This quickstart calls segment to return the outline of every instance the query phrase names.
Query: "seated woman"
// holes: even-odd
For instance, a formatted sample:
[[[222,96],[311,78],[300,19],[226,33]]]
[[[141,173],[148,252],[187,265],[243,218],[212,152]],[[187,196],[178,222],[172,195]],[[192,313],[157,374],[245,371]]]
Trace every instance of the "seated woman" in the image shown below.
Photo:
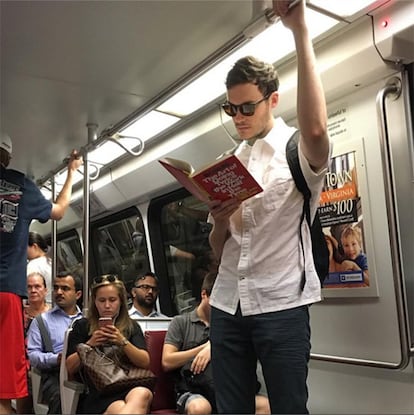
[[[79,356],[76,351],[76,346],[80,343],[85,343],[93,347],[97,346],[114,345],[121,347],[131,362],[138,367],[149,369],[150,360],[142,331],[138,323],[131,319],[128,314],[127,301],[127,293],[123,282],[114,275],[105,275],[94,279],[91,289],[91,298],[87,317],[75,321],[68,340],[68,349],[66,363],[69,378],[73,379],[81,369],[81,364]],[[79,402],[77,413],[134,414],[148,414],[153,395],[151,391],[144,387],[136,387],[119,393],[109,394],[99,392],[85,373],[81,373],[81,377],[87,385],[88,392],[82,395]],[[99,317],[111,317],[112,321],[110,325],[99,326]]]

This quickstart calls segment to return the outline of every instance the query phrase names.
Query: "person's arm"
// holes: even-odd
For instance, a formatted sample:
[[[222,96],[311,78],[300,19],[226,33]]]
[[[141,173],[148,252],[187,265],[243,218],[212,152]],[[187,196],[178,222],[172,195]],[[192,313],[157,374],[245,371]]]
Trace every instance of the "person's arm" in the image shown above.
[[[193,348],[184,351],[180,351],[175,345],[171,344],[165,343],[163,347],[162,360],[162,366],[165,371],[170,371],[177,368],[181,367],[190,360],[199,354],[203,349],[210,348],[210,342],[208,342]]]
[[[190,252],[182,250],[172,245],[171,246],[171,252],[173,256],[182,259],[192,261],[195,259],[195,255]]]
[[[74,352],[66,358],[66,366],[68,375],[68,379],[71,380],[73,379],[75,374],[80,370],[81,364],[79,356],[77,352]]]
[[[148,351],[145,348],[145,340],[141,329],[137,322],[136,324],[135,330],[131,337],[127,339],[121,331],[116,326],[112,325],[105,326],[100,329],[95,331],[87,343],[91,346],[101,345],[102,341],[100,337],[101,332],[105,343],[105,338],[113,344],[121,347],[132,364],[141,368],[148,369],[150,365],[150,359]]]
[[[209,235],[209,243],[217,260],[220,261],[225,243],[231,234],[229,229],[230,225],[230,218],[233,213],[236,212],[239,207],[241,202],[236,198],[232,198],[222,202],[215,200],[208,203],[209,209],[214,221],[212,229]]]
[[[316,61],[311,39],[309,35],[304,13],[305,7],[305,3],[303,0],[291,9],[287,8],[292,1],[273,0],[273,8],[276,14],[281,16],[283,24],[292,31],[294,37],[296,49],[298,78],[297,95],[297,112],[298,122],[301,133],[300,144],[301,150],[311,166],[316,171],[325,166],[329,153],[329,140],[327,132],[327,111],[324,93],[320,77],[316,67]]]
[[[68,340],[67,355],[62,357],[66,359],[66,366],[68,374],[68,378],[71,380],[74,379],[74,375],[80,370],[81,364],[79,356],[76,350],[78,344],[83,343],[88,343],[90,337],[88,334],[88,327],[84,319],[81,319],[74,322],[71,332],[69,334]]]
[[[38,323],[35,318],[30,325],[27,337],[28,351],[28,355],[31,365],[36,368],[40,370],[49,369],[53,368],[57,366],[60,360],[59,355],[52,352],[43,352],[43,343]]]
[[[123,349],[125,353],[129,359],[135,366],[146,369],[149,369],[150,365],[150,357],[148,351],[144,349],[140,348],[132,342],[123,337],[123,338],[119,344]]]
[[[52,205],[51,215],[51,219],[58,220],[62,219],[70,203],[72,191],[73,176],[75,172],[83,163],[81,155],[75,150],[73,150],[70,156],[68,164],[68,168],[67,177],[63,187],[56,200]]]

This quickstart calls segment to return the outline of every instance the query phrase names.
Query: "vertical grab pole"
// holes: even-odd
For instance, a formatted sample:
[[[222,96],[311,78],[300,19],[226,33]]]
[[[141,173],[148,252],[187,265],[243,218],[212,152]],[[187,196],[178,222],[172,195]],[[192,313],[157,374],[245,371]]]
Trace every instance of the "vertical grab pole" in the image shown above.
[[[90,219],[90,199],[89,195],[90,179],[89,173],[88,150],[86,150],[83,155],[84,164],[83,193],[83,243],[84,253],[83,264],[84,268],[83,291],[83,310],[85,316],[88,310],[89,292],[89,241]],[[90,148],[92,143],[97,139],[97,132],[98,124],[87,123],[88,133],[88,144],[87,148]]]
[[[384,167],[383,174],[385,193],[385,198],[387,209],[388,228],[390,237],[390,244],[394,284],[397,308],[401,351],[402,358],[398,368],[405,368],[409,362],[410,347],[409,344],[409,331],[407,325],[408,317],[406,309],[406,304],[403,286],[402,268],[400,254],[400,247],[397,226],[397,215],[395,207],[395,193],[391,151],[386,109],[385,105],[386,99],[389,96],[395,100],[401,95],[402,89],[401,79],[394,77],[389,80],[384,88],[379,91],[376,101],[380,143],[382,162]]]
[[[52,257],[52,268],[51,266],[52,274],[52,286],[57,273],[57,221],[52,220],[51,228],[51,235]],[[51,179],[51,198],[54,202],[56,198],[56,186],[55,175]],[[54,297],[52,294],[52,304],[54,304]],[[52,287],[47,287],[48,290],[52,291]]]

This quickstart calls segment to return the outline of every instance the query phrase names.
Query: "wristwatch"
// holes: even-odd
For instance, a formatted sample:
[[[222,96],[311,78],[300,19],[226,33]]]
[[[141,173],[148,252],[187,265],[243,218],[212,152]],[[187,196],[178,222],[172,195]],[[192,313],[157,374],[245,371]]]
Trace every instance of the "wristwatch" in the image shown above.
[[[121,343],[122,346],[126,346],[129,342],[128,339],[124,338]]]

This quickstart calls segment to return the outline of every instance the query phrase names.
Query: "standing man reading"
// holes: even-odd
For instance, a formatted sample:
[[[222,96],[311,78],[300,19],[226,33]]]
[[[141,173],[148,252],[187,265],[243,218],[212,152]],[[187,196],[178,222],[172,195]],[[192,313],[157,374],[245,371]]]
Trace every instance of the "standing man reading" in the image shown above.
[[[310,233],[306,220],[301,222],[303,196],[295,186],[286,158],[286,143],[295,131],[280,118],[274,119],[272,113],[279,101],[277,73],[273,66],[251,57],[245,57],[236,62],[226,78],[227,99],[222,108],[233,120],[242,143],[235,152],[265,191],[242,203],[234,199],[222,202],[213,200],[209,205],[213,226],[210,236],[210,243],[220,263],[219,273],[211,295],[211,327],[212,365],[219,413],[254,413],[256,362],[258,358],[262,365],[272,413],[308,413],[307,406],[308,392],[306,384],[310,351],[310,332],[308,306],[321,300],[320,282],[313,263]],[[291,1],[273,1],[274,12],[280,16],[285,27],[291,30],[295,41],[298,70],[297,105],[297,118],[300,131],[299,152],[300,165],[311,192],[311,214],[315,213],[329,160],[330,146],[327,131],[327,111],[322,85],[316,69],[315,57],[305,18],[303,1],[289,10]],[[278,38],[269,47],[277,48]],[[300,233],[304,242],[301,246]]]
[[[7,167],[11,161],[12,145],[10,137],[3,132],[0,136],[0,242],[1,250],[0,273],[0,340],[1,344],[0,363],[0,414],[12,414],[11,400],[28,396],[26,373],[26,362],[23,326],[22,303],[21,298],[27,298],[26,275],[28,234],[30,224],[33,218],[45,223],[48,219],[60,220],[64,215],[71,200],[73,173],[82,165],[82,159],[76,151],[71,152],[66,181],[55,203],[53,203],[44,197],[37,186],[22,173]]]

